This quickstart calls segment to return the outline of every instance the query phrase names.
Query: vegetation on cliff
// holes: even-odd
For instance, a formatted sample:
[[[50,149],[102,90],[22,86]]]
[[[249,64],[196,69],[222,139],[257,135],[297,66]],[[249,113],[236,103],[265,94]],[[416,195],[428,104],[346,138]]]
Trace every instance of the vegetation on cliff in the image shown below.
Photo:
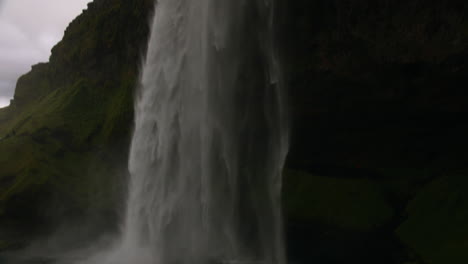
[[[112,216],[116,208],[113,204],[122,191],[118,184],[126,170],[126,159],[133,115],[133,93],[137,84],[138,70],[148,34],[150,13],[154,1],[141,1],[99,0],[89,4],[87,9],[69,25],[62,41],[53,48],[50,62],[33,66],[30,72],[21,77],[18,81],[13,102],[10,107],[0,110],[0,217],[18,223],[50,223],[57,216],[76,216],[105,211]]]

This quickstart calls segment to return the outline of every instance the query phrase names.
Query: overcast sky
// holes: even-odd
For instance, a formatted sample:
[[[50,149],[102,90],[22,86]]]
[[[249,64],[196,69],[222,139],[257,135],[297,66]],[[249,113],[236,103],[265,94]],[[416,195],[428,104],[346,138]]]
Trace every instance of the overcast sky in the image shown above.
[[[31,65],[41,62],[47,62],[49,57],[51,48],[63,37],[63,32],[69,23],[86,8],[86,4],[92,0],[0,0],[0,107],[8,105],[13,95],[16,82],[19,76],[29,71]]]

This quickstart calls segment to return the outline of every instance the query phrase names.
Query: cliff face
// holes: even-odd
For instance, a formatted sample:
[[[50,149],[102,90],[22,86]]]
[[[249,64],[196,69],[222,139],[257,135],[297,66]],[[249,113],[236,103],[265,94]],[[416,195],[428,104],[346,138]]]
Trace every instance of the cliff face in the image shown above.
[[[12,106],[0,111],[0,214],[6,222],[30,224],[51,223],[51,219],[97,213],[112,216],[116,208],[113,204],[122,190],[116,183],[126,171],[126,159],[133,116],[133,93],[137,84],[138,70],[148,37],[150,12],[154,1],[97,0],[89,4],[86,10],[67,27],[63,40],[54,47],[49,62],[33,66],[30,72],[21,77],[18,81]]]
[[[468,170],[465,136],[468,132],[468,124],[460,117],[468,111],[464,90],[468,82],[468,5],[463,1],[384,0],[380,1],[278,0],[278,38],[286,72],[293,124],[292,146],[285,179],[285,201],[291,257],[299,261],[334,263],[464,263],[468,261],[466,241],[468,230],[468,197],[464,194],[468,184],[464,176]],[[12,107],[0,111],[0,215],[4,222],[48,224],[58,215],[71,217],[95,215],[104,222],[115,217],[122,191],[133,115],[133,92],[137,84],[138,68],[148,37],[148,22],[154,1],[96,0],[67,28],[64,38],[52,51],[51,62],[34,66],[31,71],[19,79]]]

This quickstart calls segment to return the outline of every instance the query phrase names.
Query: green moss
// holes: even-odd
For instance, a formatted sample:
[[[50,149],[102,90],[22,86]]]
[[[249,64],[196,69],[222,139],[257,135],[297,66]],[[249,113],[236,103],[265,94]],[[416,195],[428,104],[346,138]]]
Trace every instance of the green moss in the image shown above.
[[[288,171],[285,173],[284,202],[284,206],[288,217],[298,221],[311,222],[318,222],[356,231],[369,231],[387,224],[393,218],[393,209],[386,201],[384,193],[379,184],[368,179],[336,178],[326,177],[314,175],[293,171]]]
[[[468,179],[464,173],[460,175],[449,175],[436,179],[423,188],[409,204],[407,208],[408,214],[408,219],[398,228],[397,233],[405,243],[416,251],[427,263],[442,264],[450,263],[457,264],[468,263],[468,191]]]
[[[13,250],[22,246],[24,242],[22,241],[0,241],[0,252],[8,250]],[[0,255],[0,261],[2,260]]]
[[[438,169],[433,167],[431,168],[414,168],[396,167],[391,168],[381,168],[375,169],[379,176],[379,181],[382,187],[389,196],[397,203],[404,204],[415,195],[418,190],[428,181],[438,175]]]
[[[70,24],[62,41],[53,48],[50,62],[34,66],[31,71],[20,78],[15,93],[15,99],[10,107],[0,110],[0,219],[8,217],[15,221],[21,218],[31,218],[30,223],[34,223],[33,218],[47,217],[55,208],[62,208],[62,213],[75,216],[91,211],[105,214],[114,209],[122,189],[123,176],[127,173],[126,166],[128,142],[133,114],[133,97],[141,55],[146,45],[149,29],[148,20],[154,1],[148,0],[134,2],[119,0],[95,0],[87,10]],[[22,214],[29,210],[32,214]]]

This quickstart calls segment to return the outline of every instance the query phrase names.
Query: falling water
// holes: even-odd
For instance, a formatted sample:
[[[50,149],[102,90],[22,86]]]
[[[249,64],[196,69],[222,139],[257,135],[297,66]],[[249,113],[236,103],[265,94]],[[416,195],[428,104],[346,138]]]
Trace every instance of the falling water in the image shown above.
[[[282,241],[280,200],[281,174],[288,146],[286,121],[280,86],[281,81],[272,43],[273,0],[158,0],[146,58],[142,72],[141,83],[136,102],[135,129],[130,153],[129,168],[131,173],[126,217],[123,229],[122,242],[114,261],[125,263],[191,264],[206,263],[285,263]]]

